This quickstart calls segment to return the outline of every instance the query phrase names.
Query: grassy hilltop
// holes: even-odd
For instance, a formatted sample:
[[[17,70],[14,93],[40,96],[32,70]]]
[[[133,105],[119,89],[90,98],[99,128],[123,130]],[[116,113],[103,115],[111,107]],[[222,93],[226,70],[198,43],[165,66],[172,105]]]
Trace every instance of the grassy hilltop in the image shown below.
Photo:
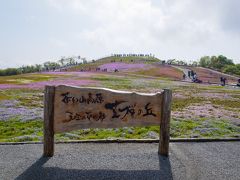
[[[56,71],[32,73],[12,76],[8,76],[0,77],[0,141],[8,142],[12,141],[16,142],[23,141],[41,141],[43,129],[43,89],[45,85],[57,85],[64,84],[78,86],[105,87],[120,90],[124,90],[142,92],[156,92],[164,88],[171,88],[173,91],[173,97],[171,127],[170,133],[172,138],[178,137],[192,137],[196,138],[207,137],[217,138],[224,137],[240,137],[240,89],[233,86],[221,86],[217,84],[208,84],[208,82],[213,83],[219,83],[219,76],[227,76],[229,84],[233,83],[238,78],[223,75],[208,69],[204,69],[197,67],[162,65],[159,59],[151,57],[106,57],[90,63],[83,64],[69,68],[61,72],[60,70]],[[102,129],[89,129],[81,130],[65,133],[57,134],[56,140],[68,140],[112,138],[158,138],[159,131],[159,127],[151,126],[152,127],[134,128]],[[199,78],[203,80],[204,84],[197,84],[181,80],[185,70],[191,68],[198,73]]]

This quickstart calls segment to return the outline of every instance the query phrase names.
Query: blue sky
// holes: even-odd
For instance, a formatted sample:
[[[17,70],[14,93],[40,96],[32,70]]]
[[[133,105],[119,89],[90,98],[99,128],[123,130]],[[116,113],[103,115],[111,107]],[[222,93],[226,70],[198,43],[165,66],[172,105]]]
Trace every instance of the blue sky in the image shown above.
[[[237,7],[240,7],[240,1],[236,0],[130,0],[18,0],[0,0],[0,68],[13,67],[30,64],[42,63],[49,60],[57,60],[62,56],[69,56],[80,55],[89,59],[94,59],[114,53],[152,53],[161,59],[168,59],[172,58],[183,59],[189,61],[198,60],[201,56],[208,55],[217,55],[221,54],[233,59],[235,63],[240,63],[240,12]]]

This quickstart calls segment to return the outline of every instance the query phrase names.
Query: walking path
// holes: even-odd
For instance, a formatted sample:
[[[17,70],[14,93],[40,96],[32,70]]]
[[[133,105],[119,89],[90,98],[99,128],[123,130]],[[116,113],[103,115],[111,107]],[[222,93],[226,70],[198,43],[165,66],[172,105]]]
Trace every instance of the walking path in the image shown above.
[[[186,76],[185,81],[192,82],[192,79],[188,77],[188,71],[189,71],[191,70],[183,67],[177,66],[171,66],[174,67],[182,71],[185,75]]]
[[[167,179],[188,180],[196,179],[205,180],[205,179],[212,180],[237,180],[240,176],[240,141],[234,142],[201,142],[203,143],[186,142],[170,143],[170,153],[169,158],[158,156],[158,143],[98,143],[56,144],[55,151],[55,155],[51,158],[45,158],[41,156],[43,148],[42,144],[6,145],[0,145],[0,179],[6,180],[14,179],[18,180],[39,179],[43,180],[47,179],[51,180],[60,179],[115,179],[138,180],[145,179],[158,179],[169,180]]]

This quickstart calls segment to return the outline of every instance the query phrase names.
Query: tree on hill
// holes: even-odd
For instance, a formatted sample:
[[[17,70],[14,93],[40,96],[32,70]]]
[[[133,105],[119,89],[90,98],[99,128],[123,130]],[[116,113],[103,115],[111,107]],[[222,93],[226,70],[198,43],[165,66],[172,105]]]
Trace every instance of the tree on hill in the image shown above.
[[[205,56],[200,59],[199,64],[200,66],[205,67],[212,68],[217,70],[221,70],[227,65],[234,65],[233,61],[222,55],[218,55],[220,56],[214,56],[208,57],[210,56]]]
[[[0,76],[5,76],[16,75],[20,73],[18,69],[16,68],[8,68],[6,69],[1,70],[0,68]]]
[[[211,66],[216,69],[221,70],[225,67],[223,66],[230,65],[234,65],[233,61],[222,55],[217,56],[219,57],[213,59]]]
[[[40,72],[44,70],[47,71],[53,70],[53,71],[61,67],[66,66],[73,66],[78,64],[77,60],[75,59],[79,59],[82,57],[78,56],[78,57],[73,56],[71,57],[66,57],[68,58],[62,57],[61,58],[61,59],[56,62],[52,61],[49,61],[45,62],[42,64],[29,65],[23,66],[19,68],[12,68],[0,69],[0,76],[5,76],[22,74],[29,73]],[[86,63],[88,63],[87,62],[86,58],[82,58],[83,62]]]
[[[59,60],[58,61],[61,65],[62,66],[66,65],[65,64],[65,58],[63,57]]]
[[[208,56],[204,56],[203,58],[202,56],[199,62],[199,65],[202,67],[210,67],[211,62],[211,58]]]
[[[240,64],[235,64],[237,65],[226,65],[228,66],[224,67],[223,72],[226,73],[231,74],[240,75]]]
[[[59,64],[55,62],[48,61],[43,64],[46,71],[47,69],[47,71],[50,70],[54,70],[58,68],[60,68],[60,64]]]
[[[207,56],[201,57],[199,61],[199,65],[202,67],[212,68],[213,69],[224,72],[230,74],[240,75],[240,66],[239,64],[235,65],[232,60],[222,55],[218,55],[220,56]]]

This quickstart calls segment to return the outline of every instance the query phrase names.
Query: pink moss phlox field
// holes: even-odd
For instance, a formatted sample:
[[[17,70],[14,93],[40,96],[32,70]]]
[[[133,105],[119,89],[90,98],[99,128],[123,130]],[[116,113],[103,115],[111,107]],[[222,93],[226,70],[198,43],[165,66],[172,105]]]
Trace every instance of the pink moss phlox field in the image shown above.
[[[63,80],[57,80],[45,81],[34,83],[28,84],[29,89],[30,88],[39,89],[37,88],[42,88],[47,85],[55,86],[64,84],[67,85],[77,86],[84,85],[90,85],[90,84],[94,85],[96,82],[92,80],[83,80],[69,79],[65,79]]]
[[[38,82],[21,85],[7,84],[0,84],[0,89],[13,89],[22,88],[37,89],[41,89],[45,87],[47,85],[55,86],[60,85],[69,85],[73,86],[90,85],[96,85],[97,83],[97,81],[91,80],[85,80],[67,79],[64,79],[60,80],[54,80]]]
[[[17,116],[19,120],[24,121],[39,119],[42,119],[43,115],[43,109],[41,108],[29,108],[21,106],[19,108],[17,105],[18,101],[14,100],[3,100],[5,101],[0,101],[0,121],[5,121],[9,119],[13,118]]]
[[[76,77],[76,76],[79,77],[91,77],[95,75],[97,73],[89,72],[43,72],[40,74],[44,74],[48,75],[46,74],[55,75],[68,75]]]
[[[100,69],[107,69],[107,71],[114,71],[116,69],[122,71],[134,70],[135,68],[136,70],[143,69],[147,69],[151,68],[151,65],[147,64],[139,63],[129,64],[127,63],[118,62],[114,63],[107,63],[99,66]]]
[[[0,84],[0,89],[14,89],[24,87],[22,85],[8,84]]]

